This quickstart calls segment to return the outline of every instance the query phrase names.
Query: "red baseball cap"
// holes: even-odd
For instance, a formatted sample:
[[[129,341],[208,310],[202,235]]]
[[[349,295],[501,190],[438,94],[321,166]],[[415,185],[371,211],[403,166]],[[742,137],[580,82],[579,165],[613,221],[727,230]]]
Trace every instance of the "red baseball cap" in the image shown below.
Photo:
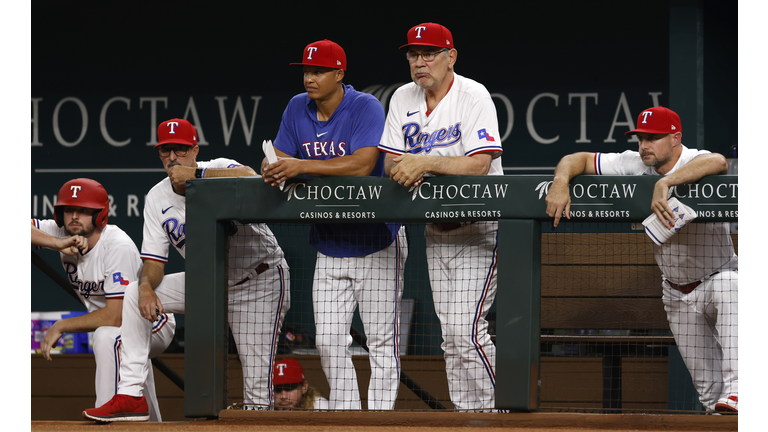
[[[166,144],[178,144],[192,146],[197,145],[197,134],[195,129],[189,121],[182,119],[172,119],[170,120],[161,122],[157,129],[158,143],[155,147]]]
[[[312,43],[306,46],[303,53],[303,58],[301,63],[290,63],[290,65],[314,66],[345,70],[347,65],[345,53],[341,46],[336,43],[326,39]]]
[[[638,117],[637,125],[637,129],[626,132],[625,135],[633,135],[639,133],[662,134],[666,134],[682,132],[681,123],[679,115],[670,109],[660,106],[643,110]]]
[[[275,362],[273,370],[273,385],[278,386],[276,385],[294,384],[304,382],[305,380],[303,368],[299,362],[293,359],[284,359]]]
[[[431,46],[443,48],[453,49],[454,45],[451,32],[445,27],[439,24],[433,23],[422,23],[411,28],[407,34],[408,43],[398,48],[402,50],[413,45]]]

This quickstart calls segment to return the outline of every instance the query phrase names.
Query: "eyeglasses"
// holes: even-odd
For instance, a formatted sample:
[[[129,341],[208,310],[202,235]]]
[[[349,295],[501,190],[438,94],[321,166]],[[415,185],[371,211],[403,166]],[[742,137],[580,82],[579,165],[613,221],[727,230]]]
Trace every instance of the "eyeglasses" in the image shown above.
[[[425,52],[420,54],[410,51],[406,52],[406,57],[409,62],[413,63],[417,61],[420,56],[425,62],[430,62],[434,60],[438,54],[449,50],[443,47],[443,49],[436,51]]]
[[[162,157],[166,157],[170,155],[171,151],[173,151],[177,157],[182,157],[186,156],[187,152],[195,146],[186,146],[182,148],[171,149],[162,146],[158,148],[158,154]]]

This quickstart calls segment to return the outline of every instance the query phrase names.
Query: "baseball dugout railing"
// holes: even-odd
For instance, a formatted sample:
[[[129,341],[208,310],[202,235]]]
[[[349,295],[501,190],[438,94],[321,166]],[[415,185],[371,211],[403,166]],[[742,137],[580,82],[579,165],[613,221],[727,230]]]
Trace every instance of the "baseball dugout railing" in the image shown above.
[[[419,188],[406,189],[386,178],[354,177],[321,178],[288,182],[283,190],[268,186],[259,178],[237,178],[192,180],[187,183],[186,321],[185,370],[186,381],[185,394],[185,417],[216,417],[227,405],[227,322],[225,245],[229,219],[244,222],[288,223],[337,222],[349,223],[369,221],[418,223],[498,220],[498,292],[496,300],[496,408],[519,411],[540,410],[542,346],[570,350],[579,337],[594,341],[602,358],[603,409],[621,408],[621,364],[615,360],[627,346],[627,339],[649,348],[675,344],[666,328],[660,290],[661,281],[651,257],[649,262],[645,233],[628,231],[630,225],[648,217],[655,177],[579,176],[571,184],[571,221],[553,231],[544,201],[552,176],[461,176],[428,178]],[[574,318],[567,315],[575,306],[600,302],[593,294],[558,303],[547,297],[557,295],[548,290],[542,300],[542,278],[547,291],[561,271],[574,272],[572,257],[585,256],[585,249],[600,250],[597,255],[611,255],[627,241],[637,243],[637,271],[644,272],[651,293],[623,299],[622,305],[633,303],[642,309],[634,315],[627,315],[628,308],[611,306],[592,315],[588,306]],[[697,222],[738,222],[738,177],[728,175],[706,177],[697,183],[676,188],[675,195],[698,213]],[[598,335],[563,334],[546,330],[542,335],[542,321],[556,328],[577,328],[583,320],[591,320],[581,328],[597,329]],[[631,332],[631,321],[636,318],[652,323],[641,336]],[[547,233],[573,233],[564,243],[548,241]],[[364,211],[368,219],[353,218]],[[599,266],[606,263],[603,257],[593,264]],[[565,251],[556,256],[550,252],[559,249]],[[614,328],[618,319],[626,324]],[[585,224],[598,223],[599,229]]]

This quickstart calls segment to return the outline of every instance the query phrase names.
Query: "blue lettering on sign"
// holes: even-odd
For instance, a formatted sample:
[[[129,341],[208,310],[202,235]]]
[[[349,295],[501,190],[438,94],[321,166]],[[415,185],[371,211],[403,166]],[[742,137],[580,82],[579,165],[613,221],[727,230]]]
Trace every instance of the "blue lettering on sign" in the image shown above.
[[[430,133],[421,131],[421,126],[415,122],[404,124],[402,128],[403,132],[405,147],[407,151],[413,154],[417,154],[423,152],[429,153],[435,148],[442,148],[449,147],[456,144],[461,140],[462,134],[460,128],[460,122],[447,128],[441,128]]]
[[[104,295],[104,280],[94,281],[83,281],[79,279],[78,272],[78,268],[74,263],[64,262],[64,267],[68,280],[74,289],[80,293],[86,299],[93,295]]]
[[[184,248],[185,244],[185,224],[181,224],[176,218],[170,218],[165,220],[162,224],[163,229],[164,229],[169,240],[176,248],[180,250]]]

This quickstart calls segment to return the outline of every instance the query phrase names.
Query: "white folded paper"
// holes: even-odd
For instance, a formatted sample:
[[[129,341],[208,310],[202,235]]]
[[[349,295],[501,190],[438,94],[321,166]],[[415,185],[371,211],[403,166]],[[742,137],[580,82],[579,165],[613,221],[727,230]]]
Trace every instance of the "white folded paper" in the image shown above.
[[[681,229],[696,218],[694,210],[683,204],[673,197],[668,200],[668,206],[672,209],[675,220],[675,224],[673,228],[660,220],[654,212],[643,221],[646,233],[656,245],[662,245]]]
[[[277,157],[271,140],[264,140],[262,146],[263,151],[267,159],[270,164],[277,162]],[[279,184],[280,190],[284,189],[285,180]]]

